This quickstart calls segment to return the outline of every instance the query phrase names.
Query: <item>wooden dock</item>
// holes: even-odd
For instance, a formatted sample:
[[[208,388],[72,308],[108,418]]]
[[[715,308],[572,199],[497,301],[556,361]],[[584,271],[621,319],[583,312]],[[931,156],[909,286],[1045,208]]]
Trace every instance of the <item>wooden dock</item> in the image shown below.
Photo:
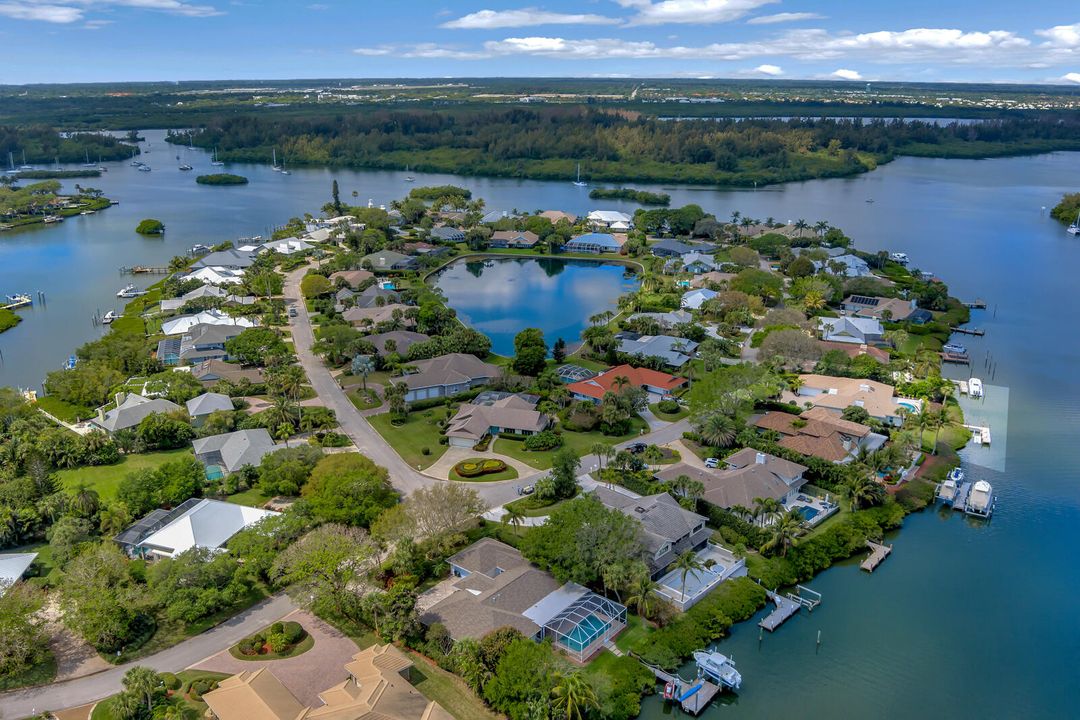
[[[970,309],[987,309],[987,302],[982,299],[976,299],[972,301],[961,302],[964,306]]]
[[[861,569],[871,573],[892,553],[892,547],[870,541],[867,544],[871,551],[870,555],[860,565]]]
[[[788,597],[784,597],[775,592],[770,591],[766,591],[769,598],[777,607],[767,616],[759,622],[759,626],[771,632],[795,615],[802,606],[799,602]]]
[[[692,681],[688,681],[679,676],[643,662],[642,664],[652,671],[657,680],[665,684],[664,699],[679,704],[683,711],[695,716],[700,714],[722,690],[720,686],[703,677]],[[670,684],[672,692],[666,690]]]
[[[978,328],[950,327],[950,332],[961,334],[975,336],[985,336],[985,329]]]
[[[119,270],[121,274],[168,274],[171,272],[169,268],[164,266],[144,266],[138,265],[131,267],[120,267]]]
[[[971,364],[969,356],[965,354],[942,352],[941,355],[943,362],[947,363],[967,365]]]

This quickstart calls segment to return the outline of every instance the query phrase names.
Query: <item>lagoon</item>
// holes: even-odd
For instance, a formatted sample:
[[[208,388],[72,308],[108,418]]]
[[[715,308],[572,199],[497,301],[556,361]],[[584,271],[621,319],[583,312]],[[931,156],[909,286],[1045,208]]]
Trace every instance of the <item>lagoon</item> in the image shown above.
[[[739,696],[704,713],[703,718],[850,717],[1053,718],[1075,716],[1080,694],[1074,671],[1080,664],[1080,615],[1073,606],[1080,579],[1080,443],[1075,442],[1080,418],[1080,336],[1075,315],[1080,245],[1046,211],[1080,182],[1080,153],[974,161],[902,158],[865,175],[748,190],[632,185],[671,194],[673,207],[693,202],[725,219],[734,209],[756,218],[827,220],[844,229],[862,250],[906,251],[916,268],[934,271],[962,298],[985,297],[991,308],[973,313],[973,322],[988,331],[984,337],[966,339],[977,372],[992,385],[1009,387],[1006,458],[997,468],[977,466],[978,453],[965,452],[968,477],[991,481],[1000,498],[992,522],[978,522],[951,512],[928,511],[911,516],[893,538],[894,552],[873,575],[860,572],[856,562],[840,563],[810,583],[825,599],[812,615],[802,614],[759,643],[754,623],[739,625],[719,649],[735,658],[744,680]],[[160,131],[147,132],[154,172],[141,174],[123,163],[108,164],[109,173],[91,183],[122,204],[95,216],[75,218],[57,226],[0,234],[0,293],[46,290],[49,304],[24,313],[24,323],[0,336],[0,384],[35,387],[81,343],[101,332],[89,323],[94,310],[118,307],[115,291],[129,280],[117,274],[118,265],[161,264],[195,244],[265,233],[268,226],[317,209],[329,199],[331,180],[337,178],[346,201],[386,203],[409,192],[404,173],[295,168],[285,177],[264,166],[230,164],[225,170],[249,177],[247,186],[220,188],[197,186],[192,175],[211,171],[205,152],[163,147]],[[459,184],[486,200],[488,209],[560,209],[580,214],[596,207],[587,190],[565,183],[417,174],[416,185]],[[137,237],[133,228],[142,217],[160,217],[168,227],[164,239]],[[654,697],[645,703],[644,719],[668,717]],[[172,158],[178,151],[197,171],[179,173]],[[614,200],[599,207],[633,211],[633,204]]]
[[[533,327],[541,329],[550,348],[561,337],[570,347],[577,343],[589,317],[606,310],[617,312],[616,303],[619,296],[637,289],[637,280],[626,266],[610,262],[553,258],[495,258],[456,260],[435,275],[434,286],[442,292],[463,322],[491,338],[493,352],[508,356],[514,355],[514,337],[522,328]]]

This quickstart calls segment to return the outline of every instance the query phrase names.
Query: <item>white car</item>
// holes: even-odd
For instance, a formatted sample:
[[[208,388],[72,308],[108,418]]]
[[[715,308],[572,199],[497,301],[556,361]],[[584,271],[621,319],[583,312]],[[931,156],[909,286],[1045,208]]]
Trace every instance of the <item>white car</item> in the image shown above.
[[[706,459],[704,463],[706,468],[710,468],[713,469],[717,468],[719,463],[719,458],[711,457]]]

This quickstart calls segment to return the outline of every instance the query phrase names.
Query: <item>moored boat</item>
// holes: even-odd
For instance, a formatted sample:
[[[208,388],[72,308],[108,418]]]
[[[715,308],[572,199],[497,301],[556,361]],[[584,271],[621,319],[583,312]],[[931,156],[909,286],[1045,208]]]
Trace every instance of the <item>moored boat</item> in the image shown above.
[[[115,311],[109,310],[102,318],[102,322],[105,324],[110,324],[119,317]]]
[[[991,484],[984,480],[978,480],[973,486],[965,502],[964,510],[967,514],[979,517],[989,518],[993,512],[996,501]]]
[[[722,686],[735,690],[739,689],[742,680],[741,675],[736,669],[733,660],[727,656],[717,652],[695,651],[693,657],[698,667],[699,673],[717,682]]]

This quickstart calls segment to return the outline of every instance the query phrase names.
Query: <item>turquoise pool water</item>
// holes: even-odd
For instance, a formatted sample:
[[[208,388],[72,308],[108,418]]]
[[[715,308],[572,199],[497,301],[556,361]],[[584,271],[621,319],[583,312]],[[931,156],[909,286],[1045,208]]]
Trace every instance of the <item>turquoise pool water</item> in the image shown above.
[[[586,617],[579,623],[564,637],[559,639],[559,642],[572,651],[581,652],[606,631],[610,626],[610,622],[605,621],[593,614]]]
[[[806,521],[810,521],[818,515],[821,512],[815,508],[807,506],[798,506],[799,513],[803,516]]]
[[[210,481],[219,480],[223,478],[225,474],[222,468],[217,465],[210,465],[206,467],[205,473],[206,479]]]

